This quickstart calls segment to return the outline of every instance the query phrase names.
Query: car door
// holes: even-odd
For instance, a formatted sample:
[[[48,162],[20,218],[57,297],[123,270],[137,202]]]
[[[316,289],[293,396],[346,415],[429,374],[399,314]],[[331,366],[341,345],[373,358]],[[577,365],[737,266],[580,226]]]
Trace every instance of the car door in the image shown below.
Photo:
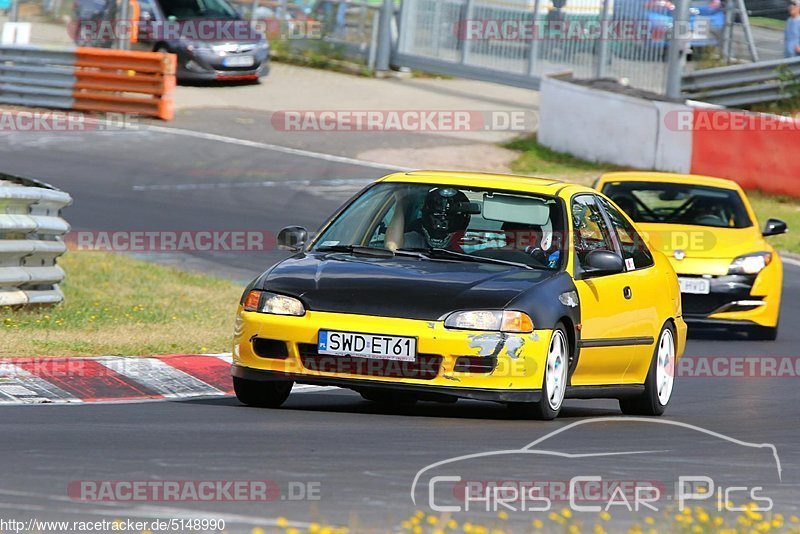
[[[638,346],[644,342],[642,321],[638,314],[638,310],[630,297],[630,273],[625,272],[616,274],[593,276],[585,272],[584,263],[586,254],[593,250],[607,250],[620,254],[618,241],[607,216],[603,210],[596,195],[582,192],[571,199],[571,208],[574,257],[574,277],[581,304],[580,351],[578,363],[571,380],[572,386],[595,385],[610,385],[626,383],[626,371],[637,354]]]
[[[639,344],[625,378],[626,382],[642,383],[646,376],[653,353],[655,340],[660,332],[663,319],[659,314],[657,303],[665,296],[663,288],[659,286],[654,276],[654,259],[644,240],[638,233],[631,222],[613,205],[605,197],[598,197],[598,201],[605,212],[613,232],[618,242],[626,267],[626,281],[629,288],[630,302],[637,311],[635,326],[637,331],[636,335],[644,340],[652,340],[649,344],[644,343]]]

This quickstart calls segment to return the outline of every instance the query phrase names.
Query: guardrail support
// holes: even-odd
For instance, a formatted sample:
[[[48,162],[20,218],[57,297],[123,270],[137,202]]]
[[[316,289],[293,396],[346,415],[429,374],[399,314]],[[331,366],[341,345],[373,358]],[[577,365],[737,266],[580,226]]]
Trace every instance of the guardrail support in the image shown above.
[[[690,5],[689,0],[675,0],[676,7],[673,13],[673,33],[668,48],[668,58],[666,88],[666,95],[673,98],[679,98],[681,95],[681,82],[686,60],[686,56],[688,51],[689,37],[689,13]]]
[[[381,8],[380,21],[380,27],[378,39],[378,45],[376,65],[376,70],[384,72],[389,71],[392,51],[392,19],[394,15],[394,4],[392,0],[384,0]]]

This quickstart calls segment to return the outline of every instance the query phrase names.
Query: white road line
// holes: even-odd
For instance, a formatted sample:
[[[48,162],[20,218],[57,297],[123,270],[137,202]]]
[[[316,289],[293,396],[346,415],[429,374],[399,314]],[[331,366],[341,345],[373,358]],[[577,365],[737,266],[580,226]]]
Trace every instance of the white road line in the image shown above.
[[[796,267],[800,267],[800,260],[795,259],[784,256],[781,256],[782,261],[785,263]]]
[[[318,189],[322,186],[327,188],[326,193],[336,189],[355,192],[370,184],[374,180],[357,180],[333,179],[331,180],[311,180],[277,181],[237,182],[225,182],[203,183],[136,185],[130,188],[134,191],[179,191],[202,190],[256,188],[286,187],[306,190],[308,186],[313,186]]]
[[[389,165],[347,157],[291,148],[273,144],[253,141],[215,134],[184,129],[149,125],[145,125],[140,128],[150,131],[225,143],[254,148],[264,149],[287,154],[311,158],[330,162],[355,165],[365,167],[402,172],[412,170],[411,168]]]

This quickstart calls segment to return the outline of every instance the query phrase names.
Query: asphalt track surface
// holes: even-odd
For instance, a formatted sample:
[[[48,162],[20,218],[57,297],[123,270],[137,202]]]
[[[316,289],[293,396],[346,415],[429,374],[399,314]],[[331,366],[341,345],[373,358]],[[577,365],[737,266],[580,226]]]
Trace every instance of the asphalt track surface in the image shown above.
[[[427,506],[425,488],[412,503],[411,486],[418,471],[435,462],[462,455],[520,448],[558,429],[580,423],[540,445],[562,453],[585,454],[638,451],[638,456],[540,457],[531,455],[456,464],[448,474],[502,478],[510,465],[517,476],[562,481],[574,476],[596,474],[621,480],[659,480],[666,489],[682,475],[708,475],[721,485],[762,485],[783,514],[797,513],[800,476],[800,409],[796,375],[779,378],[679,377],[665,421],[698,428],[642,421],[600,419],[621,415],[613,401],[567,401],[561,417],[553,422],[513,421],[502,406],[464,401],[453,404],[424,403],[392,411],[367,402],[354,393],[334,389],[294,394],[280,411],[242,407],[233,399],[70,406],[14,406],[0,410],[4,438],[0,442],[0,518],[88,519],[213,517],[225,519],[230,530],[246,530],[254,525],[271,526],[280,515],[299,522],[316,519],[338,524],[388,526]],[[273,232],[290,223],[314,228],[360,185],[387,172],[375,166],[163,131],[39,134],[0,134],[0,163],[3,171],[43,179],[72,193],[76,202],[65,214],[76,229],[159,230],[259,229]],[[68,483],[83,480],[274,480],[284,496],[270,503],[78,502],[67,493]],[[734,333],[696,332],[689,341],[687,357],[760,358],[797,356],[800,337],[800,268],[787,264],[780,339],[776,342],[752,342]],[[282,256],[275,252],[169,256],[154,254],[149,259],[208,271],[245,281]],[[307,483],[319,488],[319,499],[286,499],[290,483]],[[455,514],[456,519],[493,519],[494,514],[474,511]],[[780,480],[772,450],[743,444],[774,444],[781,465]],[[531,514],[511,514],[509,521],[530,523]],[[419,136],[408,143],[438,142]]]

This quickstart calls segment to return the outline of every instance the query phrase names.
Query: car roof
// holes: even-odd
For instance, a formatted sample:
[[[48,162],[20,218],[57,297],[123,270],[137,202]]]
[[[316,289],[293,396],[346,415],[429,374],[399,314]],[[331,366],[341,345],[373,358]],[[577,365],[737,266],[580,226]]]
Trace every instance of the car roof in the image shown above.
[[[565,186],[572,185],[558,180],[526,176],[456,171],[414,171],[410,172],[391,174],[378,181],[394,182],[449,185],[467,187],[492,187],[505,190],[536,193],[554,195]]]
[[[696,185],[714,187],[733,190],[740,190],[739,186],[736,182],[727,179],[700,175],[656,172],[637,171],[631,171],[627,172],[618,172],[606,173],[600,177],[600,182],[628,182],[632,181],[660,183],[673,183],[689,185]]]

